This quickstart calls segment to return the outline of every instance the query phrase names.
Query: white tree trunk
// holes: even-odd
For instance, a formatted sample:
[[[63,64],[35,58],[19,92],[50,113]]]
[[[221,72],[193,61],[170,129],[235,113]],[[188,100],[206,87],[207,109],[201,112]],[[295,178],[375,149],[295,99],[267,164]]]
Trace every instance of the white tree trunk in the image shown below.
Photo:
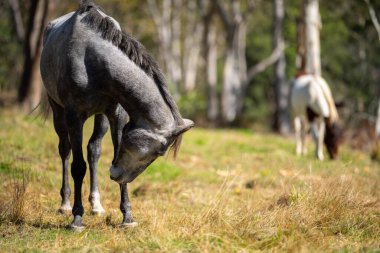
[[[321,75],[320,48],[320,38],[321,20],[319,12],[319,0],[303,0],[302,5],[302,19],[301,23],[299,27],[298,36],[298,55],[297,64],[298,70],[300,74],[305,73],[319,75]]]
[[[158,34],[159,41],[160,47],[160,51],[161,59],[163,59],[165,67],[165,71],[167,75],[169,82],[174,85],[175,91],[175,95],[179,96],[179,86],[182,80],[181,61],[180,33],[181,29],[180,24],[180,11],[176,9],[182,4],[182,0],[176,0],[173,4],[171,0],[163,0],[161,8],[158,7],[157,0],[148,0],[148,6],[151,14],[155,23]]]
[[[181,65],[182,67],[181,58],[181,14],[182,0],[172,0],[172,6],[171,29],[171,53],[172,57],[171,68],[170,68],[172,80],[176,88],[177,94],[179,94],[180,89],[180,85],[182,81],[182,72]]]
[[[377,32],[379,41],[380,43],[380,22],[379,22],[374,8],[369,0],[365,0],[365,1],[367,5],[370,16],[375,29]],[[380,142],[379,144],[380,138],[380,98],[379,98],[377,115],[376,122],[376,128],[375,126],[376,135],[378,143],[378,147],[380,147]]]
[[[319,12],[319,0],[306,0],[305,11],[305,29],[307,54],[306,61],[306,69],[312,73],[317,75],[321,75],[320,49],[320,36],[321,20]]]
[[[219,114],[219,104],[217,90],[217,58],[216,27],[212,26],[208,28],[207,40],[206,61],[206,68],[208,91],[208,106],[207,111],[209,120],[214,123],[218,120]]]
[[[289,88],[286,79],[285,69],[286,65],[284,50],[282,50],[280,55],[278,59],[275,63],[274,69],[275,75],[275,102],[274,125],[276,130],[281,134],[287,134],[290,132],[290,128],[288,108],[288,98]],[[274,23],[273,46],[273,51],[284,43],[283,32],[284,10],[284,0],[274,0]]]
[[[234,0],[231,6],[232,12],[232,16],[229,20],[228,18],[223,10],[220,11],[223,20],[227,31],[226,42],[227,47],[224,65],[223,77],[222,110],[222,118],[224,122],[228,124],[233,123],[242,112],[244,98],[243,94],[247,80],[247,68],[245,55],[246,45],[246,21],[240,9],[240,1]],[[222,4],[218,5],[222,7]]]
[[[189,92],[194,90],[196,85],[197,72],[200,55],[202,39],[202,36],[204,28],[204,22],[199,21],[199,16],[195,13],[197,13],[197,6],[196,1],[188,1],[187,5],[186,26],[186,32],[184,36],[184,43],[183,62],[184,84],[185,91]]]
[[[223,79],[222,108],[222,115],[224,123],[233,123],[241,113],[243,108],[243,101],[244,97],[243,94],[244,88],[247,78],[247,71],[245,55],[245,49],[246,27],[245,22],[240,22],[242,23],[235,24],[229,33],[227,44],[227,50],[224,64]]]
[[[376,135],[378,140],[380,140],[380,98],[379,100],[378,109],[377,113],[376,124]]]

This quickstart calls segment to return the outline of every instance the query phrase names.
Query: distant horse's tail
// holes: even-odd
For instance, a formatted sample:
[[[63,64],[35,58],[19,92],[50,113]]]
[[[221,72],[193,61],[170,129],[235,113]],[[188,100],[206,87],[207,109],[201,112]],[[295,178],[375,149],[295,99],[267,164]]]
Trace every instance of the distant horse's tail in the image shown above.
[[[316,77],[317,84],[318,84],[321,89],[326,100],[328,104],[330,113],[329,120],[332,122],[337,122],[339,119],[339,117],[337,109],[333,98],[332,93],[326,81],[321,77]]]

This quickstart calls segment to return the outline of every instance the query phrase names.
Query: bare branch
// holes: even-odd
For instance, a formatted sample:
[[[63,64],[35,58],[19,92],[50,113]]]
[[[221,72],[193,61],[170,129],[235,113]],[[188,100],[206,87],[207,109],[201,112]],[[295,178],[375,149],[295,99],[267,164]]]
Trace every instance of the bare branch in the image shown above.
[[[379,39],[380,42],[380,24],[378,20],[374,9],[371,3],[370,4],[370,0],[363,0],[366,2],[369,12],[372,22],[377,32]]]
[[[247,84],[252,80],[254,76],[255,76],[259,73],[264,71],[269,67],[275,63],[279,58],[280,57],[282,52],[285,48],[285,44],[284,43],[280,43],[282,44],[279,44],[269,57],[266,58],[261,61],[255,65],[251,67],[248,71],[247,76]]]

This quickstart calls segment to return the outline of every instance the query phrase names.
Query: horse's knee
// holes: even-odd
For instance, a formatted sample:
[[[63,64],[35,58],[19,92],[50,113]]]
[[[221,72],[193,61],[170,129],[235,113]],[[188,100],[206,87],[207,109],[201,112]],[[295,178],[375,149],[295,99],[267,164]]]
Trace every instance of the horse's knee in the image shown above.
[[[72,163],[71,168],[71,173],[74,180],[83,180],[84,177],[86,173],[86,162],[83,160],[78,161],[74,160]]]
[[[59,143],[58,147],[59,153],[62,158],[66,158],[69,155],[71,147],[70,148],[70,144],[68,140],[60,140]]]
[[[65,199],[65,198],[69,198],[71,194],[71,191],[69,187],[62,187],[60,191],[60,196]]]
[[[87,146],[87,150],[89,158],[94,160],[98,160],[100,156],[101,152],[101,145],[100,141],[95,140],[90,140],[90,141]]]

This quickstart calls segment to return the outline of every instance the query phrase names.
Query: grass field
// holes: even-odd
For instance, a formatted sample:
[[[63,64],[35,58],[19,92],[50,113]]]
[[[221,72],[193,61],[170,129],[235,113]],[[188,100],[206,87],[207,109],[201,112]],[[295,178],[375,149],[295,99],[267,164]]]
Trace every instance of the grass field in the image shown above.
[[[217,130],[193,129],[185,135],[179,156],[176,161],[169,156],[159,159],[130,185],[129,189],[134,216],[139,223],[138,228],[126,229],[118,227],[121,217],[119,209],[119,186],[109,179],[108,169],[112,159],[113,150],[109,134],[104,139],[99,175],[100,192],[106,215],[99,217],[90,215],[90,206],[87,200],[89,192],[89,172],[86,176],[83,195],[85,206],[84,222],[88,227],[80,234],[66,229],[72,217],[56,214],[60,201],[61,168],[57,148],[58,141],[50,119],[45,123],[33,116],[17,116],[13,112],[1,110],[0,118],[0,252],[22,251],[43,252],[249,252],[257,251],[348,252],[380,252],[380,169],[378,164],[371,162],[369,155],[343,148],[340,160],[319,162],[314,159],[314,146],[308,141],[309,151],[307,157],[295,157],[293,140],[270,134],[259,133],[249,130]],[[86,123],[85,145],[92,130],[92,121]],[[24,179],[26,191],[22,191]]]

